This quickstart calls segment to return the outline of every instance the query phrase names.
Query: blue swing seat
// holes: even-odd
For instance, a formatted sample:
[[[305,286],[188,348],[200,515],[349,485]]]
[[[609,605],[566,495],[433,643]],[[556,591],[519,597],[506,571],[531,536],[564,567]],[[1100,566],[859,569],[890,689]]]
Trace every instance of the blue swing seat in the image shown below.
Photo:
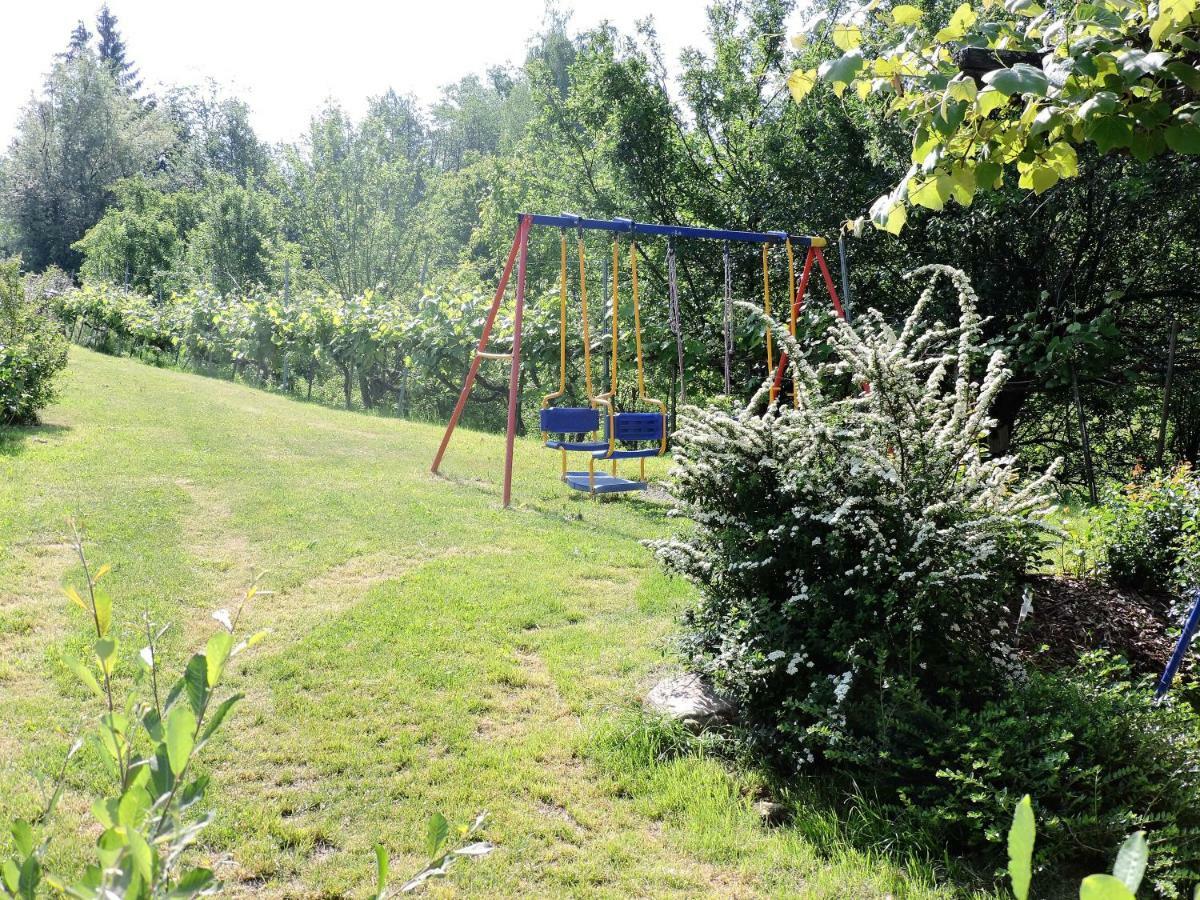
[[[612,418],[615,440],[624,443],[643,443],[654,442],[656,446],[642,449],[609,449],[608,444],[592,455],[597,459],[623,459],[650,458],[661,454],[661,444],[665,429],[665,416],[659,413],[643,413],[626,412],[613,414]]]
[[[591,433],[599,430],[600,416],[598,409],[587,407],[555,407],[541,409],[540,414],[540,430],[549,434],[565,435],[570,434]],[[544,446],[550,449],[560,450],[593,452],[608,449],[608,440],[576,441],[555,438],[545,441]]]
[[[594,494],[643,491],[648,488],[645,482],[629,480],[607,474],[596,472],[594,476]],[[589,481],[589,473],[585,471],[567,473],[565,481],[573,489],[584,492],[589,492],[593,490]]]

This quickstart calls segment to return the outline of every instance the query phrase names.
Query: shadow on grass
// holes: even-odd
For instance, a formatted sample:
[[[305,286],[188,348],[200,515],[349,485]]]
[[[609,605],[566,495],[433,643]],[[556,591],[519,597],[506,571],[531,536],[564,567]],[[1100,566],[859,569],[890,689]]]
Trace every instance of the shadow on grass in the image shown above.
[[[30,443],[48,443],[70,432],[69,426],[52,424],[42,424],[29,426],[0,426],[0,456],[16,456],[25,450]]]

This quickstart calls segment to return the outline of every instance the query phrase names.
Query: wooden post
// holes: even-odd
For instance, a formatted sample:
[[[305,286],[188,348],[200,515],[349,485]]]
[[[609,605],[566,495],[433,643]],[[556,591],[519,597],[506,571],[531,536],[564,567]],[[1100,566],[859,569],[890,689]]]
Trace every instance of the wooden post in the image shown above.
[[[527,216],[520,224],[503,271],[478,343],[460,394],[431,467],[431,472],[437,475],[440,464],[474,383],[483,353],[488,343],[491,331],[519,250],[524,244],[533,221]]]

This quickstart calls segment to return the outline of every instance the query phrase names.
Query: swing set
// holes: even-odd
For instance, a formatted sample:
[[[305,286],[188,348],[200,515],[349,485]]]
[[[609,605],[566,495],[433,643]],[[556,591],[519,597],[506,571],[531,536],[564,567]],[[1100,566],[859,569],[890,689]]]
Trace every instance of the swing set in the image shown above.
[[[724,382],[726,394],[732,394],[731,367],[733,353],[731,243],[760,243],[764,313],[771,315],[770,248],[782,245],[786,249],[790,306],[789,330],[793,336],[814,266],[819,269],[837,316],[847,317],[824,256],[825,238],[793,235],[782,231],[759,232],[641,223],[627,219],[599,220],[570,215],[519,214],[516,233],[459,396],[430,470],[436,475],[484,359],[510,362],[509,390],[503,492],[504,507],[511,505],[512,470],[519,403],[520,359],[529,235],[534,225],[560,229],[559,327],[560,359],[558,389],[544,396],[539,421],[544,447],[560,452],[562,480],[574,489],[594,495],[646,490],[645,460],[667,453],[668,425],[667,403],[646,394],[638,269],[638,235],[666,239],[670,331],[675,335],[681,399],[684,393],[683,366],[683,330],[678,301],[675,247],[677,239],[704,239],[724,241]],[[597,394],[592,379],[584,232],[599,231],[613,234],[610,320],[611,354],[608,389]],[[622,235],[629,238],[630,299],[632,304],[638,404],[654,411],[618,411],[619,362],[620,248]],[[568,247],[567,232],[576,231],[586,406],[555,405],[567,395]],[[508,352],[487,351],[493,327],[515,265],[517,272],[512,344]],[[768,373],[774,372],[770,398],[777,399],[788,361],[785,351],[776,360],[770,328],[764,332]],[[618,460],[639,461],[639,478],[628,479],[617,476]],[[587,470],[568,470],[568,452],[587,453]],[[796,278],[795,249],[806,250],[800,276]],[[612,464],[609,473],[597,471],[596,462]],[[845,260],[842,256],[842,278],[846,288]]]

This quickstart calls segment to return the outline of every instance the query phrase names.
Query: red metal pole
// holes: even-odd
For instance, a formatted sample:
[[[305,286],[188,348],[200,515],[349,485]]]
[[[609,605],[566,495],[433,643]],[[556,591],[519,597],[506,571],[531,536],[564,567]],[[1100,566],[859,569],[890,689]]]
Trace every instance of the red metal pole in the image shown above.
[[[839,318],[845,319],[845,313],[840,300],[833,280],[821,250],[818,246],[815,250],[816,260],[820,268],[834,307]]]
[[[512,342],[506,445],[503,497],[503,507],[509,508],[511,500],[511,488],[514,447],[519,401],[520,363],[523,311],[525,296],[528,235],[532,222],[531,217],[527,216],[522,221],[518,234],[519,250],[519,259],[514,317],[514,332]]]
[[[437,474],[446,449],[474,384],[481,359],[480,355],[486,348],[494,322],[506,289],[519,248],[523,243],[523,236],[528,234],[530,223],[527,218],[521,222],[511,248],[479,340],[474,358],[472,360],[459,397],[432,465],[431,472]]]
[[[839,318],[845,319],[845,313],[835,286],[822,252],[820,247],[810,247],[805,262],[802,274],[794,300],[794,308],[797,316],[801,308],[803,301],[803,297],[811,272],[812,265],[814,258],[820,269],[834,308]],[[787,361],[786,351],[781,354],[780,362],[775,374],[774,387],[774,392],[778,392],[782,382]]]

